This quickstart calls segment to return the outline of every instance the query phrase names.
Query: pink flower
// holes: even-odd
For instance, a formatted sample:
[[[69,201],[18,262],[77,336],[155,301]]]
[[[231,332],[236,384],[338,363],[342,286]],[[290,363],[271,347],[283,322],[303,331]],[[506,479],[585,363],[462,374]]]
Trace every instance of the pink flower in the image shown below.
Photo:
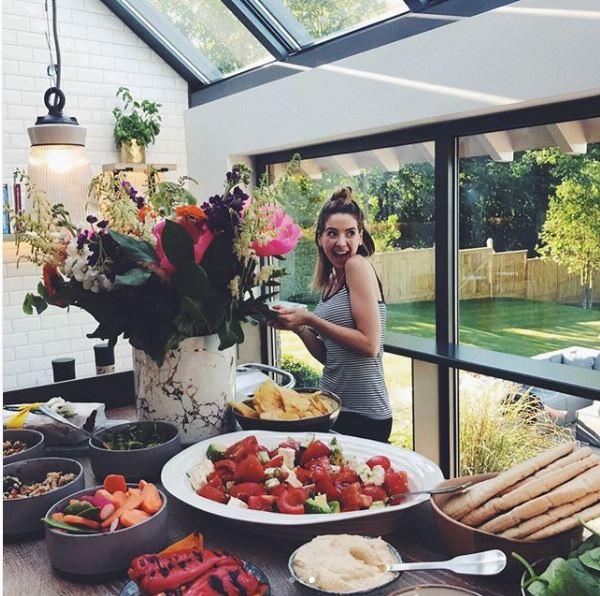
[[[269,209],[270,224],[267,229],[275,232],[275,237],[267,242],[266,244],[262,244],[257,240],[253,242],[252,247],[258,256],[262,257],[275,256],[281,256],[288,253],[294,249],[298,242],[301,236],[301,229],[293,220],[290,216],[286,215],[281,207],[273,205]]]
[[[179,217],[175,222],[179,224],[186,230],[192,239],[194,244],[194,259],[197,264],[200,264],[208,248],[214,238],[214,234],[205,225],[190,221],[190,219],[185,217]],[[170,277],[176,270],[167,257],[162,244],[162,236],[164,228],[166,224],[166,219],[156,225],[153,229],[153,233],[157,240],[156,251],[160,261],[160,266]]]

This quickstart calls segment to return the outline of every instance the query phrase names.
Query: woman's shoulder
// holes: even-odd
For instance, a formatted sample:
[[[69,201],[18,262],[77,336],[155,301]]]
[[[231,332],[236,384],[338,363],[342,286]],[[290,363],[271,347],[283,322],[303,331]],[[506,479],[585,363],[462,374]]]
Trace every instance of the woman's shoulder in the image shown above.
[[[357,254],[348,259],[348,260],[345,264],[344,268],[347,277],[354,275],[359,276],[363,276],[366,274],[374,274],[373,268],[368,259],[361,255]]]

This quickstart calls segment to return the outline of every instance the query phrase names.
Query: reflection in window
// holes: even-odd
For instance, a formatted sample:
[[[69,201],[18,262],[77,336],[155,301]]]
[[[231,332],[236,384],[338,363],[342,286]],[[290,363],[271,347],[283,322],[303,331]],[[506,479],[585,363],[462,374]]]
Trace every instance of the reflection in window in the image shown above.
[[[151,4],[156,8],[206,56],[225,74],[260,64],[273,59],[267,51],[248,31],[224,5],[220,0],[150,0]]]
[[[339,34],[351,29],[407,12],[408,8],[403,0],[329,0],[325,3],[321,0],[280,0],[283,4],[316,41],[327,37]],[[279,0],[267,0],[267,5],[272,5]]]
[[[553,354],[562,361],[569,350],[575,350],[576,365],[590,368],[599,349],[600,319],[600,302],[594,292],[600,285],[600,118],[579,122],[572,122],[478,135],[460,140],[460,318],[460,341],[502,352],[546,359]]]

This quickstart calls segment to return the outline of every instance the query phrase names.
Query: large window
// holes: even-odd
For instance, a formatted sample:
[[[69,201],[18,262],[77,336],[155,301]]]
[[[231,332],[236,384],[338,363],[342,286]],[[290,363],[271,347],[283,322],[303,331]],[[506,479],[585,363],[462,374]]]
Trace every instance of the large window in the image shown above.
[[[460,342],[499,351],[530,357],[543,357],[548,353],[578,347],[584,352],[599,348],[600,324],[600,301],[594,298],[594,289],[600,286],[600,142],[600,118],[478,135],[461,139],[459,168],[460,194],[459,244]]]
[[[377,249],[371,260],[383,285],[388,314],[387,331],[433,338],[435,334],[434,170],[433,166],[434,144],[428,142],[397,147],[305,159],[295,156],[290,162],[270,164],[269,170],[276,195],[303,229],[303,237],[294,252],[286,259],[285,267],[288,274],[282,279],[281,300],[305,304],[311,310],[321,297],[310,287],[317,256],[314,238],[315,224],[321,207],[337,186],[351,186],[355,197],[364,210]],[[393,434],[394,442],[407,446],[412,444],[411,359],[386,354],[384,360],[386,383],[391,396],[395,420]],[[296,369],[303,380],[307,378],[314,384],[322,372],[322,366],[310,356],[301,341],[292,332],[280,332],[277,337],[282,364]]]

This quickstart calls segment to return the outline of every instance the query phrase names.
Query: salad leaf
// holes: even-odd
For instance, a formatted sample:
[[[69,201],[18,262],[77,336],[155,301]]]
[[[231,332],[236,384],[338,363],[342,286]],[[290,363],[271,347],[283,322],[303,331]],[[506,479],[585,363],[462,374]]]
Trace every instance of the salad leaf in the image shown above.
[[[600,571],[600,547],[595,547],[585,552],[578,557],[581,562],[587,567],[596,571]]]
[[[600,576],[583,565],[579,559],[576,558],[567,560],[572,572],[575,582],[576,588],[564,593],[570,595],[577,596],[580,594],[584,596],[597,596],[600,592]]]

